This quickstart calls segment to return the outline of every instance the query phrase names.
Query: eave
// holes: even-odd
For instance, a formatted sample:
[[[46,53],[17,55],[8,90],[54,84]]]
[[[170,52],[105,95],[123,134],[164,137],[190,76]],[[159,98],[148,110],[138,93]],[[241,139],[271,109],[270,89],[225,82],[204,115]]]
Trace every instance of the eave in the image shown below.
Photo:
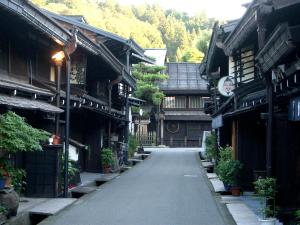
[[[259,11],[260,17],[264,17],[273,11],[273,7],[270,1],[266,0],[262,1],[257,0],[257,1],[254,0],[248,8],[246,12],[242,18],[240,20],[235,28],[224,41],[224,50],[225,54],[229,56],[233,54],[233,52],[242,46],[242,45],[245,41],[257,27],[257,15]]]
[[[0,6],[6,9],[16,15],[20,17],[30,24],[31,24],[35,27],[42,32],[46,34],[57,43],[60,45],[64,45],[71,37],[71,33],[62,27],[55,21],[48,17],[33,4],[29,1],[21,0],[0,0]]]
[[[292,43],[300,41],[300,26],[289,27],[287,23],[283,23],[278,25],[268,40],[266,44],[259,52],[256,57],[261,70],[264,73],[268,71],[287,55],[294,50],[296,46]]]

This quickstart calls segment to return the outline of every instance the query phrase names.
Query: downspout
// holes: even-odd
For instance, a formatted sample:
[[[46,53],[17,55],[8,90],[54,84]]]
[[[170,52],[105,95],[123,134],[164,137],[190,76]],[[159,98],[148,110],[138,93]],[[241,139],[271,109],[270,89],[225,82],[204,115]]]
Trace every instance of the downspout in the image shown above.
[[[112,88],[114,85],[119,83],[122,79],[122,75],[119,75],[116,79],[109,82],[108,87],[109,97],[108,95],[109,99],[109,114],[111,114],[112,102]],[[108,147],[111,147],[111,117],[109,116],[108,133]]]
[[[273,167],[272,169],[273,159],[273,114],[274,110],[273,103],[273,87],[271,73],[269,72],[265,74],[264,73],[266,80],[267,100],[268,104],[268,115],[267,124],[266,139],[267,137],[266,144],[266,172],[267,177],[272,177],[273,173]],[[258,46],[260,51],[264,47],[266,40],[265,42],[266,36],[266,15],[260,12],[260,8],[258,8],[256,12],[257,27],[258,41]]]
[[[126,120],[125,122],[124,139],[124,146],[125,144],[124,151],[124,160],[127,165],[128,161],[128,149],[129,131],[129,96],[129,89],[127,94],[126,92],[125,107],[125,116]],[[126,52],[126,70],[130,75],[130,56],[131,52],[129,48]]]

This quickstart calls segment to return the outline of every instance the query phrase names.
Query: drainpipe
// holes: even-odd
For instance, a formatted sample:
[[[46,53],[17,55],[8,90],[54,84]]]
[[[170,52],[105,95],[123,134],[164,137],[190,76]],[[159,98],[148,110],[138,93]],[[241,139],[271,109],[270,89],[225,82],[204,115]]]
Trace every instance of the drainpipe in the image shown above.
[[[268,104],[268,115],[267,124],[266,139],[267,137],[266,144],[266,172],[267,177],[272,177],[273,173],[273,167],[272,169],[273,159],[273,114],[274,110],[273,103],[273,87],[271,73],[269,72],[265,74],[264,73],[266,80],[267,100]],[[263,48],[265,44],[266,36],[266,15],[260,12],[260,11],[259,7],[256,12],[257,27],[258,39],[258,44],[259,50]]]
[[[108,85],[109,103],[109,114],[111,114],[112,102],[112,88],[114,85],[119,83],[122,79],[122,75],[120,75],[114,80],[110,81]],[[108,132],[108,147],[111,147],[111,117],[109,117]]]
[[[77,47],[77,34],[78,30],[77,29],[73,29],[72,34],[72,38],[67,44],[64,48],[64,52],[66,61],[66,103],[65,114],[66,112],[65,121],[65,144],[64,165],[64,197],[68,197],[68,171],[69,151],[69,139],[70,119],[70,77],[71,63],[71,59],[70,57],[72,53],[74,53]]]
[[[125,122],[124,139],[124,146],[125,144],[124,153],[124,160],[127,165],[128,159],[128,149],[129,131],[129,96],[129,89],[127,94],[126,92],[126,97],[125,102],[126,100],[125,107],[125,115],[126,120]],[[130,56],[131,52],[129,48],[126,52],[126,70],[130,75]]]

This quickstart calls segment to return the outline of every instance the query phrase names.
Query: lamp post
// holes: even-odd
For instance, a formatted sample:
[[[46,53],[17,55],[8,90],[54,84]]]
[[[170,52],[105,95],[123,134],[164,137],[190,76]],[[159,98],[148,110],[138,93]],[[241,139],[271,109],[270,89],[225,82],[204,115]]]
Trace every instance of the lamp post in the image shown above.
[[[143,114],[143,110],[141,107],[139,110],[139,140],[141,146],[141,118]]]
[[[59,51],[52,56],[52,60],[53,60],[56,66],[56,92],[57,90],[56,99],[56,106],[59,107],[60,107],[60,100],[61,82],[61,70],[63,59],[65,58],[64,53],[63,51]],[[59,124],[60,116],[57,112],[55,120],[55,134],[59,136],[59,129],[60,125]]]

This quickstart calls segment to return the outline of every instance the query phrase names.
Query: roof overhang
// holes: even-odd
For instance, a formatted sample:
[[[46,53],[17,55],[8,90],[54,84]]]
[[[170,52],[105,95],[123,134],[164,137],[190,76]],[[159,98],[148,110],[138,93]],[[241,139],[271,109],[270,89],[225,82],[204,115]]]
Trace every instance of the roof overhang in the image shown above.
[[[278,62],[287,55],[297,47],[292,43],[300,41],[300,26],[289,27],[287,23],[283,23],[278,25],[275,29],[273,33],[268,40],[266,44],[259,52],[256,57],[256,59],[263,73],[264,73],[271,69]]]
[[[49,113],[61,113],[65,111],[57,107],[43,101],[37,100],[33,100],[31,99],[14,96],[10,96],[2,94],[0,94],[0,105],[4,105],[10,107],[25,109],[32,110],[37,110]]]
[[[229,56],[233,54],[235,50],[239,48],[257,27],[257,15],[261,16],[262,17],[267,15],[271,13],[273,9],[272,2],[268,0],[256,0],[258,1],[253,1],[242,18],[240,20],[235,28],[224,41],[224,50],[225,54]]]
[[[0,0],[0,7],[1,7],[7,10],[20,17],[27,22],[35,27],[39,30],[47,35],[57,43],[60,45],[63,45],[71,38],[72,34],[61,26],[55,21],[46,15],[39,9],[33,4],[29,1],[19,0]]]

